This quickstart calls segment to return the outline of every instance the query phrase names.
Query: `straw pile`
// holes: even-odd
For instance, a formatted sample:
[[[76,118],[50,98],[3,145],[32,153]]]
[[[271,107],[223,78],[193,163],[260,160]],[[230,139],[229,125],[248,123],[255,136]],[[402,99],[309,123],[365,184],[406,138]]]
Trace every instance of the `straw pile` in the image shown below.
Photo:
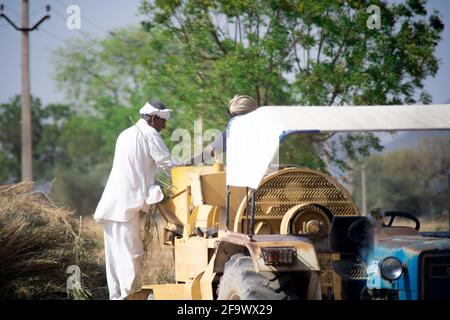
[[[46,194],[33,192],[32,183],[21,183],[7,186],[0,186],[0,289],[0,299],[73,299],[106,298],[107,294],[104,263],[99,252],[103,246],[93,232],[84,226],[81,219],[75,218],[72,212],[55,206]],[[67,272],[70,265],[77,265],[81,273],[81,287],[71,290],[67,290],[67,281],[71,274]]]

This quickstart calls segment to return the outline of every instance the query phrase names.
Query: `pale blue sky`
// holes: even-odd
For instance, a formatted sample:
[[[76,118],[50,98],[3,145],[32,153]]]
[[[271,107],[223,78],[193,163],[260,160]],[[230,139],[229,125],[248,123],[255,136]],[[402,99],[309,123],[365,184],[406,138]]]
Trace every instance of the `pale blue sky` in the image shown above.
[[[143,18],[137,15],[140,0],[30,0],[30,26],[38,21],[45,13],[45,4],[51,4],[51,18],[43,23],[38,29],[30,33],[30,65],[31,91],[32,95],[40,97],[45,104],[64,101],[64,95],[58,91],[52,77],[53,71],[51,60],[51,51],[63,45],[62,41],[71,38],[84,38],[77,30],[69,30],[66,26],[66,22],[63,18],[69,17],[66,11],[67,5],[76,4],[81,8],[81,31],[96,37],[106,36],[108,31],[129,25],[138,25]],[[8,25],[4,19],[0,19],[0,68],[2,76],[0,78],[0,102],[6,102],[11,96],[21,93],[21,34]],[[20,18],[15,14],[21,14],[21,0],[0,0],[7,8],[3,11],[18,24]],[[32,15],[37,9],[39,11]]]
[[[64,102],[64,95],[58,91],[52,78],[51,51],[62,45],[62,41],[74,37],[79,38],[83,36],[76,31],[67,29],[63,18],[68,16],[65,10],[68,5],[75,4],[81,8],[82,24],[82,31],[97,37],[105,36],[108,31],[129,25],[136,25],[144,18],[137,13],[140,0],[30,0],[30,24],[33,24],[45,14],[44,6],[49,3],[52,7],[50,20],[45,21],[37,31],[33,31],[30,37],[31,91],[33,95],[41,98],[44,104],[56,102]],[[20,58],[21,46],[21,39],[20,32],[14,30],[5,20],[0,19],[0,103],[6,102],[12,96],[21,93],[21,62]],[[443,39],[439,45],[436,54],[442,61],[441,67],[435,78],[428,78],[425,83],[427,89],[433,97],[433,103],[450,103],[450,0],[429,0],[427,7],[429,11],[434,8],[439,10],[446,27],[443,33]],[[19,25],[21,10],[21,0],[0,0],[6,7],[4,12]]]

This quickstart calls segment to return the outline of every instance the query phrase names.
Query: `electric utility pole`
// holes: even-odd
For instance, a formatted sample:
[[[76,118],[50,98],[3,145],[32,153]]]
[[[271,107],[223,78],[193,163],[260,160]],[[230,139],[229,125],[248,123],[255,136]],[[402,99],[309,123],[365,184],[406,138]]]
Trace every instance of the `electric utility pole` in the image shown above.
[[[366,216],[367,214],[367,205],[366,186],[366,166],[364,162],[361,166],[361,193],[362,209],[363,215]]]
[[[22,97],[21,128],[21,140],[22,144],[21,151],[22,181],[32,181],[32,124],[31,119],[30,96],[29,53],[29,32],[34,30],[44,21],[51,17],[47,14],[43,17],[31,28],[29,28],[29,7],[28,0],[22,0],[22,27],[17,27],[13,21],[3,13],[4,5],[0,4],[0,18],[3,18],[15,29],[22,32]],[[47,12],[51,11],[48,4],[46,7]]]

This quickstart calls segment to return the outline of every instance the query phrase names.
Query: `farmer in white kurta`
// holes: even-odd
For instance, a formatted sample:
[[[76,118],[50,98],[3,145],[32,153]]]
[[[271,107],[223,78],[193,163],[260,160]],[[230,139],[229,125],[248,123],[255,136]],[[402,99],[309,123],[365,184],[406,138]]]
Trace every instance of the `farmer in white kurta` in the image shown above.
[[[110,175],[94,216],[95,220],[104,225],[105,256],[107,279],[110,299],[124,299],[132,293],[138,291],[143,251],[143,245],[140,234],[141,211],[146,209],[148,205],[159,202],[164,198],[159,186],[155,184],[156,167],[160,166],[166,169],[172,166],[170,154],[159,133],[165,127],[165,123],[170,117],[171,110],[166,108],[161,102],[146,103],[140,110],[141,119],[134,125],[120,133],[116,143],[113,165]]]

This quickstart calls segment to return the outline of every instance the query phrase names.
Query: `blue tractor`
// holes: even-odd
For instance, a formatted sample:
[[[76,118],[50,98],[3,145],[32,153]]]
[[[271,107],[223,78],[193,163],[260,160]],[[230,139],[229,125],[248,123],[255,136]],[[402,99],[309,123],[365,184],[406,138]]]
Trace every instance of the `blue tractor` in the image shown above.
[[[334,262],[333,268],[340,276],[342,280],[342,298],[351,299],[421,300],[450,299],[450,232],[420,233],[420,221],[413,215],[407,212],[389,211],[381,213],[381,218],[375,219],[368,217],[334,217],[330,237],[330,245],[333,250],[341,254],[341,260]],[[399,217],[414,221],[414,227],[396,225],[395,221]]]

